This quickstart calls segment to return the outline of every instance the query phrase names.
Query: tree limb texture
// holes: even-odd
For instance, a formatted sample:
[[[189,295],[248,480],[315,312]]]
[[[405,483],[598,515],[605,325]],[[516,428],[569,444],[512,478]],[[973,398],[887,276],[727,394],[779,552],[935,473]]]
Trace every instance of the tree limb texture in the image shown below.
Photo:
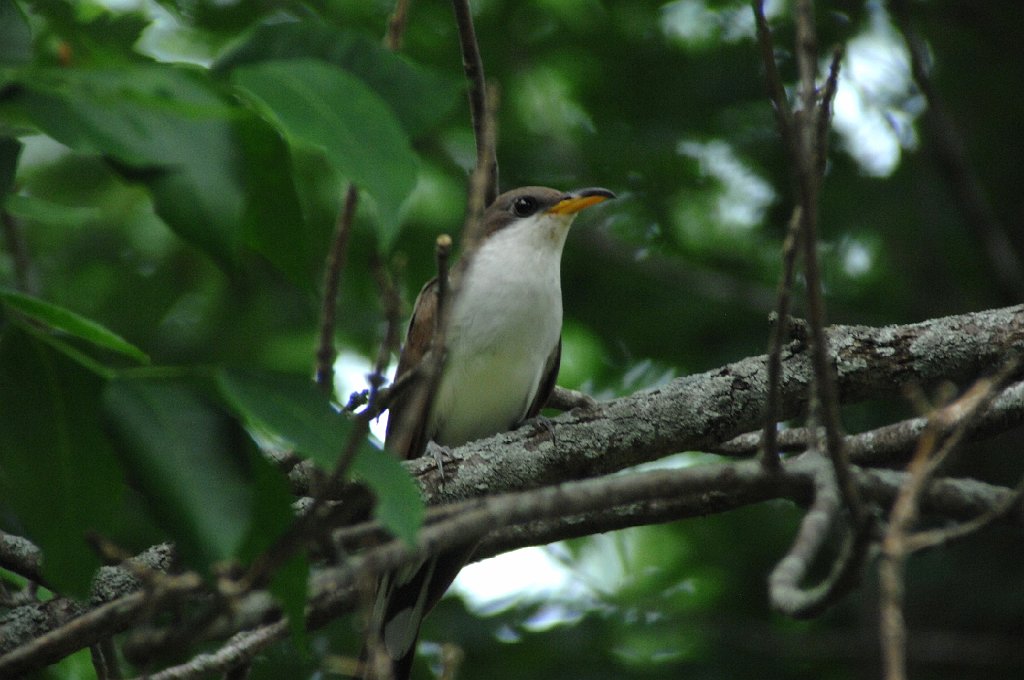
[[[316,628],[352,607],[353,586],[361,575],[392,569],[470,533],[486,537],[478,557],[516,547],[625,527],[715,513],[772,498],[788,498],[806,506],[813,500],[814,473],[825,461],[805,455],[787,462],[778,474],[767,473],[757,462],[720,463],[675,470],[601,477],[610,473],[678,451],[709,449],[760,426],[766,391],[766,357],[758,356],[552,419],[552,429],[531,425],[448,452],[443,484],[432,459],[407,462],[433,504],[471,500],[453,519],[461,522],[458,533],[442,526],[427,526],[416,550],[396,541],[370,549],[339,567],[317,571],[312,580],[307,623]],[[966,385],[979,375],[992,372],[1024,347],[1024,305],[891,327],[838,326],[829,328],[830,361],[843,403],[894,395],[911,385],[927,386],[947,379]],[[0,673],[37,668],[72,650],[66,646],[73,638],[80,647],[147,618],[153,608],[141,606],[129,593],[147,594],[134,579],[125,578],[122,585],[94,597],[92,612],[77,611],[27,632],[9,615],[0,625],[0,646],[9,654],[0,658]],[[1005,503],[1012,491],[970,480],[935,480],[922,500],[922,511],[949,517],[971,519]],[[788,343],[783,353],[779,416],[788,419],[802,414],[812,373],[806,347],[799,340]],[[907,474],[890,470],[853,469],[864,499],[883,506],[894,499]],[[1011,387],[995,404],[1008,398],[1022,401],[1022,392]],[[220,625],[225,634],[253,625]],[[53,632],[29,643],[47,628]]]
[[[603,475],[678,452],[705,450],[760,426],[767,390],[765,356],[756,356],[701,374],[679,378],[667,384],[604,403],[592,409],[578,409],[550,420],[552,429],[527,424],[518,430],[463,446],[445,456],[443,480],[432,458],[405,463],[421,484],[429,503],[434,504]],[[847,404],[871,399],[899,396],[910,386],[926,387],[946,380],[966,386],[974,378],[997,369],[1010,357],[1024,351],[1024,304],[1013,307],[935,319],[915,324],[881,327],[833,326],[828,329],[828,344],[841,402]],[[778,415],[783,421],[803,415],[813,371],[807,346],[797,339],[784,349]]]

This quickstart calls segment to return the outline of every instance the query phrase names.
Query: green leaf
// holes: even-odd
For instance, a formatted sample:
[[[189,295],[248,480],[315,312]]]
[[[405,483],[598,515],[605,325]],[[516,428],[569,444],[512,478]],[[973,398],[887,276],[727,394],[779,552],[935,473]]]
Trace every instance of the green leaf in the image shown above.
[[[192,566],[205,570],[211,563],[238,554],[250,532],[251,510],[256,496],[253,486],[253,447],[248,436],[197,389],[179,382],[135,379],[121,379],[110,382],[104,394],[104,403],[119,441],[118,452],[158,523],[168,532]]]
[[[327,470],[333,467],[351,432],[352,422],[334,410],[327,398],[307,379],[289,376],[223,371],[218,376],[218,384],[225,400],[253,429],[282,440]],[[364,437],[352,466],[352,476],[366,483],[377,496],[376,515],[391,532],[407,540],[413,540],[422,522],[424,510],[418,489],[410,476],[395,458],[368,445]]]
[[[250,523],[250,532],[239,555],[246,564],[273,545],[294,523],[295,516],[292,507],[293,498],[286,477],[266,459],[257,453],[253,454],[253,469],[255,496]],[[304,615],[308,585],[309,566],[306,554],[300,551],[284,562],[272,575],[269,588],[287,614],[294,641],[301,646],[305,637],[305,620]]]
[[[293,162],[288,146],[278,133],[265,121],[255,116],[248,116],[238,122],[239,139],[246,161],[243,173],[247,199],[243,219],[243,237],[246,245],[265,257],[296,284],[310,291],[319,283],[318,279],[334,226],[334,218],[321,220],[306,216],[300,201]]]
[[[334,465],[353,428],[353,422],[336,412],[325,395],[308,379],[290,375],[234,371],[223,371],[218,374],[217,382],[222,395],[231,408],[242,417],[248,426],[261,434],[282,438],[290,446],[309,458],[326,470],[330,470]]]
[[[31,0],[33,14],[45,17],[47,29],[60,39],[75,65],[104,63],[117,65],[130,61],[140,61],[143,57],[134,48],[151,20],[143,11],[132,11],[125,8],[117,12],[82,11],[81,4],[64,0]]]
[[[178,233],[224,263],[234,263],[238,256],[246,191],[242,177],[244,162],[238,150],[231,121],[232,109],[204,81],[198,72],[175,67],[135,66],[113,70],[81,69],[27,73],[0,106],[0,114],[19,115],[47,134],[79,152],[104,154],[126,178],[144,183],[152,189],[156,212]]]
[[[413,189],[417,174],[417,159],[391,108],[359,79],[333,66],[312,60],[292,60],[257,64],[236,69],[232,75],[233,83],[255,101],[264,114],[294,142],[322,149],[333,166],[344,176],[352,180],[375,200],[380,220],[379,241],[382,249],[389,249],[398,233],[401,205]]]
[[[87,341],[95,345],[130,357],[141,363],[149,363],[150,359],[144,352],[100,324],[60,306],[14,291],[0,289],[0,300],[5,306],[46,325],[55,330],[64,332]]]
[[[378,502],[374,509],[375,515],[384,526],[396,536],[411,544],[415,539],[424,519],[425,509],[418,487],[396,458],[382,450],[360,451],[353,463],[352,474],[355,479],[362,481],[374,491]]]
[[[286,148],[265,122],[226,99],[209,81],[209,74],[201,70],[167,66],[136,65],[115,69],[75,69],[27,71],[0,102],[0,116],[32,125],[78,152],[102,154],[123,177],[149,186],[157,214],[178,234],[208,253],[224,266],[235,267],[244,244],[264,255],[294,281],[309,288],[328,236],[326,227],[318,234],[307,234]]]
[[[222,57],[213,67],[218,71],[227,71],[244,65],[273,60],[312,58],[333,64],[360,78],[392,108],[405,130],[414,137],[435,125],[455,107],[461,92],[461,80],[442,76],[426,69],[385,48],[378,39],[350,30],[340,29],[315,19],[302,19],[288,22],[276,21],[259,25],[245,41]]]
[[[15,518],[10,530],[25,534],[43,550],[45,576],[58,591],[86,596],[99,559],[84,540],[89,531],[109,535],[115,523],[123,482],[120,468],[101,428],[100,397],[104,385],[101,379],[16,327],[8,327],[0,338],[0,502]]]
[[[32,56],[32,40],[31,31],[25,17],[17,3],[9,0],[0,3],[0,65],[13,65],[26,63],[30,61]]]

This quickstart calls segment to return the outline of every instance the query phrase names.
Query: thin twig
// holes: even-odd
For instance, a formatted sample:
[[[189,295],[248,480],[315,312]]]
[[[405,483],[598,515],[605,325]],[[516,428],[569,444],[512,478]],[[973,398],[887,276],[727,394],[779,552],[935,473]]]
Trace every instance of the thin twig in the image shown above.
[[[880,634],[886,680],[906,680],[906,624],[904,614],[904,578],[907,559],[911,551],[911,533],[919,515],[921,496],[938,470],[950,457],[964,438],[971,422],[990,405],[1004,385],[1018,369],[1019,360],[1015,357],[1010,360],[993,376],[980,379],[961,397],[947,407],[934,411],[919,441],[918,448],[908,467],[908,478],[894,504],[890,515],[888,528],[881,545],[882,558],[879,564],[880,602]],[[955,422],[956,428],[942,441],[942,431]]]
[[[1019,507],[1024,496],[1024,479],[1022,479],[1015,488],[1013,492],[995,507],[982,515],[968,521],[948,527],[917,532],[907,538],[906,547],[909,552],[915,552],[920,550],[933,548],[956,541],[975,533],[993,522],[1002,518]]]
[[[215,652],[200,654],[183,664],[165,669],[157,673],[148,674],[134,680],[190,680],[207,676],[213,673],[226,672],[248,662],[269,645],[286,637],[289,630],[289,623],[285,618],[252,631],[238,633]]]
[[[845,506],[850,513],[857,532],[867,517],[849,473],[849,464],[843,445],[836,387],[829,360],[828,340],[824,330],[826,314],[818,256],[818,217],[821,157],[819,123],[818,118],[827,114],[832,103],[824,101],[819,109],[815,80],[817,69],[817,43],[814,26],[813,3],[809,0],[798,0],[796,9],[797,57],[802,108],[794,138],[798,144],[798,184],[801,215],[803,256],[811,337],[812,361],[820,411],[820,423],[825,429],[826,449],[835,469],[835,479]],[[829,78],[837,77],[839,62],[834,62],[836,69]]]
[[[92,664],[97,680],[110,680],[110,676],[108,672],[105,656],[103,651],[97,643],[89,647]]]
[[[408,17],[409,7],[412,0],[397,0],[393,12],[389,17],[385,42],[386,47],[393,52],[399,51],[402,46],[402,40]]]
[[[844,446],[852,463],[864,466],[884,466],[905,463],[916,449],[917,443],[929,421],[927,417],[916,417],[845,437]],[[967,430],[966,436],[974,440],[984,439],[1024,424],[1024,383],[1017,383],[1004,389],[987,409],[976,417]],[[741,435],[715,446],[706,447],[706,452],[733,457],[751,457],[762,451],[763,430]],[[781,431],[776,434],[778,449],[788,453],[796,453],[810,448],[816,440],[815,434],[808,429],[801,427]],[[953,430],[951,426],[941,434],[947,435]]]
[[[334,372],[333,364],[337,354],[334,344],[337,305],[341,275],[345,265],[346,253],[358,196],[358,191],[354,184],[350,183],[347,189],[342,210],[339,215],[333,241],[328,256],[325,270],[320,320],[321,318],[318,348],[316,354],[316,383],[328,394],[332,393]]]
[[[95,608],[68,622],[22,645],[0,657],[0,677],[17,677],[48,663],[52,663],[75,651],[120,631],[147,611],[153,611],[172,599],[199,591],[202,587],[202,581],[197,575],[189,573],[181,576],[164,576],[159,590],[139,590]]]
[[[470,256],[483,237],[483,214],[486,207],[495,199],[497,163],[494,152],[480,155],[476,166],[470,176],[466,211],[461,242],[463,257]],[[475,132],[480,136],[477,141],[478,147],[494,150],[496,142],[496,118],[498,95],[496,88],[488,88],[489,95],[485,103],[486,107],[480,123],[474,123]]]
[[[411,450],[415,447],[414,439],[421,423],[428,417],[433,397],[439,384],[446,355],[446,334],[451,300],[457,293],[449,276],[449,262],[452,245],[451,237],[442,233],[435,242],[435,258],[437,269],[437,294],[433,331],[429,348],[417,366],[405,373],[390,389],[386,396],[390,403],[399,389],[410,390],[410,396],[403,408],[415,416],[402,419],[402,427],[388,434],[388,447],[402,459],[418,457],[423,452]]]
[[[442,321],[446,319],[446,309],[449,303],[450,291],[449,264],[453,242],[450,236],[442,233],[436,240],[435,247],[435,257],[438,283],[437,292],[437,311],[435,319],[435,332],[434,347],[442,346],[438,343],[443,340],[443,325]]]
[[[453,7],[458,27],[464,69],[469,85],[468,93],[477,151],[476,169],[486,172],[483,190],[483,207],[489,205],[497,197],[498,177],[498,170],[495,148],[493,144],[494,132],[488,129],[493,125],[493,106],[487,102],[493,91],[489,91],[486,84],[483,65],[468,0],[453,0]]]
[[[106,637],[99,642],[99,649],[102,654],[108,680],[118,680],[123,677],[121,671],[116,648],[113,637]]]
[[[928,104],[924,116],[925,128],[930,134],[931,146],[939,166],[956,197],[954,203],[963,208],[967,223],[984,246],[994,279],[998,284],[1005,299],[1015,301],[1024,298],[1024,258],[993,208],[987,192],[974,164],[969,157],[964,137],[930,75],[928,49],[924,41],[911,24],[909,3],[904,0],[889,3],[890,11],[907,44],[914,80]]]
[[[793,132],[792,113],[775,59],[775,53],[771,31],[764,13],[764,0],[754,0],[752,4],[757,30],[757,37],[764,69],[768,95],[772,105],[778,129],[783,140],[783,145],[787,152],[792,152],[797,147],[792,139]],[[796,162],[795,156],[791,156],[791,161]]]
[[[777,447],[777,420],[783,345],[788,334],[790,301],[800,234],[801,210],[798,205],[794,210],[790,220],[783,246],[783,273],[778,285],[776,318],[769,350],[767,369],[767,388],[764,427],[762,433],[762,463],[768,471],[778,470],[780,462]]]
[[[832,106],[837,90],[841,61],[844,55],[844,50],[841,45],[834,48],[827,78],[821,93],[820,104],[816,114],[817,126],[815,147],[818,158],[816,171],[818,178],[823,177],[826,169],[827,157],[833,110]]]
[[[385,319],[385,332],[379,347],[373,370],[369,377],[370,388],[367,398],[367,416],[372,420],[386,409],[386,405],[380,405],[381,390],[386,379],[384,375],[390,362],[392,355],[398,353],[400,342],[401,314],[401,297],[397,282],[378,254],[373,253],[370,264],[378,290],[378,297],[383,307]]]

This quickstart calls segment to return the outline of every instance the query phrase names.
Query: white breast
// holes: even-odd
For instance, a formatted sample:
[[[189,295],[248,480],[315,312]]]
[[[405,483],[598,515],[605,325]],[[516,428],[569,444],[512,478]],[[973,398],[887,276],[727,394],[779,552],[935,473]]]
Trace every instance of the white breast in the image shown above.
[[[442,445],[454,446],[510,429],[523,419],[539,387],[547,359],[559,340],[562,321],[560,281],[560,257],[571,220],[543,214],[514,224],[492,235],[479,247],[461,285],[447,330],[448,352],[433,411],[433,439]]]

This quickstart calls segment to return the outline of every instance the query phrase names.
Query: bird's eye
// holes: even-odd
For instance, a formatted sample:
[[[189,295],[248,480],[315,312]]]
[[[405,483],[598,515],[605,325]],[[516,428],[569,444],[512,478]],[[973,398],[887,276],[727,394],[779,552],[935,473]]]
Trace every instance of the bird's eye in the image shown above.
[[[538,208],[538,202],[536,198],[529,196],[522,196],[517,198],[513,201],[512,208],[515,215],[519,217],[526,217],[535,213]]]

